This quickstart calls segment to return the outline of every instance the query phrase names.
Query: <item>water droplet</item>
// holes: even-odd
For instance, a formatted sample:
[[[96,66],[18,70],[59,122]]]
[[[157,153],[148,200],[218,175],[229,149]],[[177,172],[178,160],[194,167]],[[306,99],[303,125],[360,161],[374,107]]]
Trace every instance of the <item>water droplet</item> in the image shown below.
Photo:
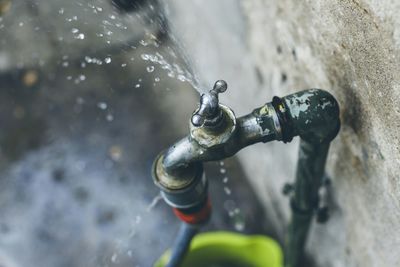
[[[146,68],[147,72],[151,73],[152,72],[153,72],[155,68],[153,67],[155,66],[150,65],[152,66],[149,66]]]
[[[226,195],[231,195],[231,193],[232,193],[230,188],[226,187],[224,187],[224,192],[225,190]]]
[[[219,162],[220,166],[224,166],[224,162],[222,161]]]
[[[149,44],[144,40],[140,40],[139,43],[144,46],[147,46]]]
[[[114,253],[111,258],[111,261],[114,263],[116,263],[117,259],[117,255],[118,254]]]
[[[126,62],[125,64],[124,62],[122,65],[121,63],[121,67],[123,67],[123,68],[127,66]]]
[[[69,66],[69,62],[66,61],[62,63],[63,68],[64,67],[68,67]]]
[[[183,82],[187,81],[186,80],[186,77],[183,75],[179,75],[177,76],[178,80],[179,80]]]
[[[82,75],[79,76],[79,80],[83,81],[86,80],[86,76],[82,74]]]
[[[227,183],[229,180],[229,178],[228,177],[224,177],[223,179],[223,183]]]
[[[222,174],[226,173],[226,169],[225,168],[221,168],[220,171],[221,175]]]
[[[110,57],[106,57],[104,61],[105,61],[106,65],[107,64],[111,63],[111,58]]]
[[[147,54],[141,54],[141,58],[146,61],[149,60],[149,55]]]
[[[109,151],[109,155],[111,158],[113,160],[117,162],[121,160],[122,159],[123,151],[121,146],[117,145],[114,145],[110,147]]]
[[[154,82],[160,82],[160,78],[158,77],[157,76],[154,80],[156,81]]]
[[[58,12],[60,14],[64,14],[64,8],[60,8]]]
[[[245,223],[243,219],[238,219],[236,220],[235,221],[234,226],[235,230],[239,231],[243,231],[245,228]]]
[[[104,102],[98,102],[97,105],[97,107],[103,110],[107,109],[107,104]]]
[[[90,57],[86,56],[85,55],[85,59],[87,63],[91,63],[92,61],[92,59]]]
[[[19,25],[21,27],[25,24],[22,22],[20,22]]]
[[[85,35],[82,33],[80,33],[74,38],[82,40],[85,38]]]
[[[135,85],[135,88],[139,88],[141,85],[139,83]]]
[[[71,31],[73,33],[78,33],[79,31],[80,30],[76,28],[72,28]]]
[[[114,116],[111,114],[107,114],[106,119],[106,120],[110,122],[114,120]]]

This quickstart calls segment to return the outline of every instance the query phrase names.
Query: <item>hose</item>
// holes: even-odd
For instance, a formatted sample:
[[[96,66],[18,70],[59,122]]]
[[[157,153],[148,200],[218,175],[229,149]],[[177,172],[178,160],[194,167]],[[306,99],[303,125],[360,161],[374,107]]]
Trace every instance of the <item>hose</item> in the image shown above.
[[[173,246],[171,256],[169,261],[166,267],[179,267],[182,262],[183,261],[186,254],[189,249],[191,241],[198,231],[198,226],[185,223],[182,223],[180,227],[179,231]]]

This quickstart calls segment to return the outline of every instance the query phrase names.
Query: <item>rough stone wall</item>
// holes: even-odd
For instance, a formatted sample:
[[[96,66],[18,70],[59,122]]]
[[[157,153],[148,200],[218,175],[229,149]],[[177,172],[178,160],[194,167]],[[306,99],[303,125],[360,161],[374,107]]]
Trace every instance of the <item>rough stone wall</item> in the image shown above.
[[[170,20],[176,35],[192,58],[196,71],[208,87],[215,79],[226,78],[230,87],[221,99],[240,115],[270,100],[272,95],[282,95],[302,89],[316,87],[326,89],[336,96],[341,106],[342,127],[339,135],[332,144],[328,159],[327,172],[332,178],[331,220],[325,225],[313,225],[307,249],[319,266],[351,267],[356,266],[373,267],[389,267],[400,266],[400,255],[398,251],[400,244],[400,179],[398,173],[400,165],[400,109],[398,104],[400,99],[400,66],[399,59],[400,37],[400,2],[393,0],[350,0],[304,1],[282,0],[210,1],[206,5],[199,1],[189,1],[175,0],[169,7]],[[268,216],[282,239],[285,230],[282,220],[287,221],[289,216],[287,200],[280,193],[283,184],[293,179],[297,155],[297,143],[289,145],[272,143],[248,148],[238,154],[247,174],[265,205]]]

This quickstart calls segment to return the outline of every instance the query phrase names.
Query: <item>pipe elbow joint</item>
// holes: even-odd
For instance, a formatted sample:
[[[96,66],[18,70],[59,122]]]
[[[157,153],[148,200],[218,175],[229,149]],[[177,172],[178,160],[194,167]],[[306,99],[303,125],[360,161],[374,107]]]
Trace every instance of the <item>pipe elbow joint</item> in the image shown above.
[[[277,111],[282,125],[283,141],[287,142],[291,141],[293,137],[298,135],[304,140],[308,142],[317,144],[330,142],[335,138],[338,133],[340,128],[339,105],[335,98],[328,92],[321,89],[309,89],[286,96],[282,98],[274,97],[273,104]]]

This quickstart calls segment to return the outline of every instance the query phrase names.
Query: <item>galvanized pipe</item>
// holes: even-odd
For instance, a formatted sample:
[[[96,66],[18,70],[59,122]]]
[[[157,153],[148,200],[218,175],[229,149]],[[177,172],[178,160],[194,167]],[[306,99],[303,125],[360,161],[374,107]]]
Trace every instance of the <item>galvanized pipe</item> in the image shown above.
[[[304,140],[300,141],[299,157],[298,161],[293,195],[290,202],[291,203],[292,215],[288,230],[285,251],[285,267],[298,267],[303,266],[303,260],[304,250],[310,226],[318,204],[318,192],[321,185],[324,174],[325,164],[330,144],[328,141],[320,144],[314,144]]]
[[[298,135],[301,138],[293,194],[290,201],[292,212],[292,216],[289,225],[285,247],[285,267],[299,267],[303,266],[305,244],[307,240],[308,233],[311,223],[319,202],[318,193],[323,180],[326,161],[329,149],[330,143],[336,136],[340,128],[339,109],[338,103],[332,95],[325,91],[316,89],[313,89],[293,94],[280,99],[275,97],[273,103],[277,107],[282,122],[284,135],[284,141],[290,141],[293,137]]]

